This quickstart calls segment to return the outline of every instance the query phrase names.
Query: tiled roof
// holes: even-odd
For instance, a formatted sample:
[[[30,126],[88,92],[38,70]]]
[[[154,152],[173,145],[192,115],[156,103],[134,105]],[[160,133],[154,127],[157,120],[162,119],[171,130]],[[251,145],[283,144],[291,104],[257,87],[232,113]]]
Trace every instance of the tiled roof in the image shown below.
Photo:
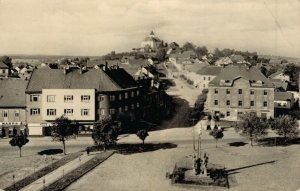
[[[200,70],[204,67],[209,66],[209,63],[205,61],[204,62],[194,63],[195,64],[185,66],[186,70],[190,71],[188,72],[193,72],[195,73]]]
[[[9,69],[9,68],[4,62],[0,60],[0,68],[3,69]]]
[[[211,66],[206,66],[201,69],[198,71],[197,70],[197,74],[202,75],[209,75],[216,76],[221,72],[222,68],[223,67],[217,66],[213,66],[209,65]]]
[[[133,87],[138,85],[136,83],[132,77],[122,69],[110,69],[115,71],[111,71],[107,69],[105,73],[102,69],[93,69],[84,71],[80,75],[79,69],[68,71],[65,75],[63,69],[36,69],[33,73],[28,84],[27,91],[32,92],[38,92],[43,90],[41,89],[96,89],[96,91],[115,91]]]
[[[277,101],[285,101],[292,100],[293,98],[293,94],[290,92],[281,92],[275,91],[274,94],[274,100]]]
[[[248,80],[252,83],[252,82],[256,82],[261,81],[262,83],[260,87],[274,87],[270,80],[268,79],[255,67],[238,66],[229,65],[221,70],[220,74],[213,80],[209,83],[209,85],[214,86],[220,86],[220,82],[221,80],[233,82],[234,80],[238,78],[242,78]]]
[[[2,78],[4,79],[0,79],[0,107],[24,107],[26,106],[25,101],[25,90],[28,83],[28,82],[29,81],[20,79],[14,78]]]
[[[273,78],[282,73],[284,73],[282,71],[278,71],[274,73],[269,76],[269,78]]]

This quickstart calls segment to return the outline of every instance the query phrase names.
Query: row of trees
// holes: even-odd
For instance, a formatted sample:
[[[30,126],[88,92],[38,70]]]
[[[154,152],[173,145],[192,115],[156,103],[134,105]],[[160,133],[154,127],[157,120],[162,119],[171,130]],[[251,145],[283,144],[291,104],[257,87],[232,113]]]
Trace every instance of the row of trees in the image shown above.
[[[121,131],[120,127],[109,118],[105,118],[95,123],[92,134],[92,138],[96,146],[100,146],[105,150],[112,145],[116,145],[117,140],[119,135]],[[66,142],[70,139],[75,139],[79,132],[79,125],[73,122],[66,117],[62,116],[57,118],[53,124],[51,128],[51,136],[53,141],[57,141],[62,143],[63,147],[63,152],[66,156]],[[21,151],[23,146],[27,144],[29,141],[26,135],[21,132],[19,134],[15,134],[10,141],[10,145],[14,147],[19,147],[20,157],[22,157]],[[147,128],[143,127],[136,131],[136,135],[142,140],[143,144],[146,138],[149,134]]]
[[[299,135],[299,130],[298,126],[297,119],[294,118],[288,115],[282,115],[274,119],[272,119],[272,118],[268,120],[261,118],[256,115],[256,113],[247,113],[242,116],[242,121],[238,122],[236,126],[236,131],[241,133],[241,135],[242,135],[249,138],[251,143],[251,146],[253,146],[253,141],[257,141],[258,139],[267,135],[268,133],[268,129],[270,128],[276,132],[280,137],[281,135],[283,139],[285,144]]]

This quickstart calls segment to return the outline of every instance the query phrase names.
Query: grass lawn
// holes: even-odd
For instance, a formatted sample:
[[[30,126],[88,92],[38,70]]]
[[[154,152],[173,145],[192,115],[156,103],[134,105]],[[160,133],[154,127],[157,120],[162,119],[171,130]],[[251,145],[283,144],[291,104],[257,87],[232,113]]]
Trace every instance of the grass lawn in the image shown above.
[[[19,157],[19,149],[16,147],[12,147],[8,144],[10,139],[0,139],[0,188],[4,188],[12,184],[13,180],[12,176],[15,175],[15,181],[17,181],[54,162],[60,159],[65,156],[62,154],[56,154],[49,156],[38,155],[38,152],[48,149],[62,149],[61,143],[57,142],[51,142],[51,137],[29,137],[29,143],[25,145],[22,149],[22,158]],[[80,137],[74,140],[67,141],[66,145],[68,153],[72,153],[83,149],[93,144],[91,137]]]
[[[230,174],[230,190],[244,191],[251,190],[259,190],[263,191],[267,190],[290,191],[294,191],[300,188],[300,156],[299,145],[292,145],[284,147],[280,146],[276,147],[260,146],[251,147],[249,141],[235,133],[233,129],[226,129],[223,140],[219,141],[218,148],[215,147],[215,142],[208,134],[208,132],[203,132],[202,139],[202,153],[206,152],[209,156],[209,162],[217,164],[224,165]],[[176,147],[163,147],[159,149],[148,152],[128,154],[116,154],[73,184],[66,190],[95,190],[100,187],[105,190],[113,191],[122,190],[126,191],[133,190],[173,190],[177,191],[188,190],[192,188],[171,185],[170,180],[165,178],[167,171],[171,171],[176,163],[182,160],[192,154],[191,128],[176,128],[159,131],[150,132],[150,136],[145,140],[152,143],[165,142],[176,144]],[[122,143],[141,143],[134,134],[122,139]],[[224,190],[224,188],[214,187],[203,187],[203,190]],[[234,144],[231,147],[228,143],[241,142],[245,144]]]

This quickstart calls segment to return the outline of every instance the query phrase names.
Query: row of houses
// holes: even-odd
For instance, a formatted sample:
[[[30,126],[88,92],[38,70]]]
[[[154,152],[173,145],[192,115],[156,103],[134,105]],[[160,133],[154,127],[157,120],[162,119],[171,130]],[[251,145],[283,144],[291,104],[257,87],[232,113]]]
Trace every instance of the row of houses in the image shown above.
[[[137,115],[143,115],[142,108],[147,106],[148,100],[153,98],[147,97],[149,92],[145,92],[145,86],[151,84],[148,78],[141,79],[150,83],[140,83],[123,69],[116,66],[112,67],[104,66],[98,69],[51,69],[35,69],[28,80],[13,78],[0,78],[0,124],[2,135],[8,136],[12,134],[14,127],[18,131],[25,131],[30,135],[46,135],[49,128],[54,120],[63,115],[76,122],[84,128],[92,128],[93,123],[98,120],[109,116],[116,119],[120,114]],[[158,94],[151,93],[152,97],[159,99]],[[154,100],[152,104],[160,101]]]

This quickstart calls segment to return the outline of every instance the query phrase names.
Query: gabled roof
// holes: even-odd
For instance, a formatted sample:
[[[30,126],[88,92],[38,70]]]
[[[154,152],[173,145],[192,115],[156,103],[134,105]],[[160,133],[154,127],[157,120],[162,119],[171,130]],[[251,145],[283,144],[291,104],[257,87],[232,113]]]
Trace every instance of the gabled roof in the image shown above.
[[[210,65],[209,64],[207,61],[202,62],[200,61],[199,63],[195,63],[191,65],[187,65],[185,66],[186,70],[190,71],[188,72],[193,72],[195,73],[203,68]]]
[[[249,80],[250,83],[253,83],[261,81],[263,83],[259,86],[255,86],[258,87],[267,87],[271,88],[274,87],[274,86],[269,79],[266,78],[256,67],[252,67],[240,66],[229,65],[221,70],[220,74],[213,80],[209,83],[209,85],[214,86],[221,86],[220,84],[221,80],[223,81],[227,81],[232,82],[237,79],[239,78],[243,78],[244,79]]]
[[[94,69],[83,71],[81,75],[79,69],[68,71],[65,75],[63,69],[35,69],[31,77],[26,91],[31,92],[39,92],[43,89],[96,89],[96,91],[116,91],[137,86],[137,84],[131,76],[122,69],[106,69],[105,73],[102,69]]]
[[[293,98],[293,94],[290,92],[281,92],[275,91],[274,94],[274,101],[291,101]]]
[[[218,66],[214,66],[210,65],[208,66],[206,66],[201,69],[197,71],[197,74],[202,75],[210,75],[215,76],[219,75],[220,71],[221,73],[222,67]]]
[[[24,80],[16,78],[1,78],[0,81],[0,107],[24,107],[26,106],[25,99],[25,90],[27,86],[28,82],[27,80]]]
[[[269,78],[273,78],[282,73],[284,73],[282,71],[278,71],[274,73],[269,76]]]
[[[9,69],[9,68],[4,62],[0,60],[0,68],[3,69]]]

